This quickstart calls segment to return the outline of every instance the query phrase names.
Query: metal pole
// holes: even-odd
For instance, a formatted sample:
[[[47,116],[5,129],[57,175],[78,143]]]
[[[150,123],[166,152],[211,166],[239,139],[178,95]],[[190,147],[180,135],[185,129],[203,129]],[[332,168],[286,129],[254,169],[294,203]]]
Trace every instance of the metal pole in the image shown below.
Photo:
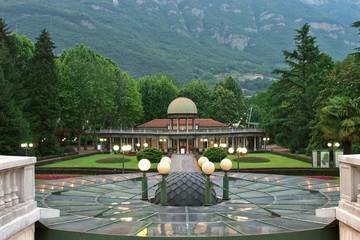
[[[142,196],[141,200],[148,200],[148,184],[146,174],[146,172],[143,172],[142,183]]]
[[[229,179],[227,173],[227,171],[225,171],[223,181],[223,200],[227,200],[231,199],[229,197]]]
[[[237,171],[239,174],[239,153],[237,153]]]
[[[160,205],[166,206],[167,204],[168,206],[167,197],[167,183],[165,179],[166,178],[166,174],[164,174],[162,175],[161,192],[161,198]]]
[[[122,174],[124,174],[124,157],[125,153],[123,149],[123,153],[122,166]]]
[[[205,186],[205,202],[204,206],[210,206],[212,205],[211,198],[211,192],[210,179],[210,175],[207,175],[207,180]]]

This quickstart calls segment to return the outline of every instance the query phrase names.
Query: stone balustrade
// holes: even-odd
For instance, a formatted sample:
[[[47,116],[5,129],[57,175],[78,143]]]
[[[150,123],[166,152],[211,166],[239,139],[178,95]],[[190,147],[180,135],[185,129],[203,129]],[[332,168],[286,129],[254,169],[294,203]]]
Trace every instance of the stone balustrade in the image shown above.
[[[360,155],[339,155],[340,171],[340,197],[339,206],[335,208],[327,209],[317,209],[316,215],[319,217],[336,217],[337,220],[339,220],[340,230],[340,240],[351,240],[360,239]]]
[[[24,229],[26,229],[26,233],[33,232],[35,222],[42,217],[55,217],[59,216],[59,210],[37,208],[37,205],[35,199],[35,173],[34,169],[36,158],[32,157],[4,156],[0,156],[0,240],[6,239],[10,239],[14,234],[18,237]]]

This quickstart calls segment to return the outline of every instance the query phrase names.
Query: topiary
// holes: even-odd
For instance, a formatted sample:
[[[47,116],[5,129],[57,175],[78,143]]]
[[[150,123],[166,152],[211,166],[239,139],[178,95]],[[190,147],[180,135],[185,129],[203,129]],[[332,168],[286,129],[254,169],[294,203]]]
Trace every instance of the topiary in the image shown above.
[[[144,158],[149,160],[152,163],[159,163],[161,159],[163,154],[162,151],[159,150],[155,148],[147,148],[143,150],[142,150],[137,153],[137,160],[139,161]]]
[[[209,148],[204,152],[203,156],[207,157],[211,162],[220,162],[223,159],[226,158],[227,154],[226,150],[224,148],[216,147],[218,148],[212,147],[210,148]],[[221,160],[220,159],[220,150],[221,152]]]

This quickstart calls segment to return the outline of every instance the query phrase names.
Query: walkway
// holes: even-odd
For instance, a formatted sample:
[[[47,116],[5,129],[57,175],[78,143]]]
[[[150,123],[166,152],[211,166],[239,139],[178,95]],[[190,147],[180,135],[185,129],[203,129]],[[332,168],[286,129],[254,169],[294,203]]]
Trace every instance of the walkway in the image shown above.
[[[198,166],[195,162],[196,161],[193,154],[172,154],[172,162],[171,166],[170,173],[179,172],[196,172],[200,171],[199,167]]]

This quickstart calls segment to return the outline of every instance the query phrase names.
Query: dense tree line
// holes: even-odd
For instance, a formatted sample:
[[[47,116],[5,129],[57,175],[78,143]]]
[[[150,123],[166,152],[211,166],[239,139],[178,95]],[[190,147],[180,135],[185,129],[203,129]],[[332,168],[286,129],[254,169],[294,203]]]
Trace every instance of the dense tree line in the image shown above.
[[[249,101],[250,106],[255,106],[263,126],[278,144],[290,148],[291,152],[304,153],[309,153],[314,149],[326,148],[328,142],[341,142],[345,154],[352,152],[351,145],[360,141],[360,107],[359,103],[360,89],[360,74],[359,53],[354,53],[355,57],[351,55],[342,61],[334,63],[331,57],[321,52],[316,44],[316,37],[310,35],[310,26],[306,23],[297,33],[294,39],[296,47],[292,52],[283,51],[285,68],[272,71],[280,76],[279,80],[272,84],[268,90],[259,94]],[[360,27],[360,23],[356,23],[352,26]]]
[[[6,24],[0,19],[0,29],[1,35],[0,44],[0,86],[3,90],[0,96],[1,117],[0,122],[0,130],[2,137],[0,141],[0,154],[22,154],[23,150],[19,147],[22,142],[34,143],[35,149],[34,154],[40,156],[60,153],[59,143],[60,139],[56,139],[55,133],[56,129],[76,133],[77,147],[80,148],[80,138],[85,137],[85,148],[88,135],[96,136],[95,132],[102,128],[129,128],[153,119],[166,118],[167,108],[171,101],[180,96],[188,97],[196,103],[199,109],[199,117],[210,118],[226,123],[233,123],[239,120],[246,111],[242,90],[235,78],[229,77],[222,81],[217,82],[213,88],[209,88],[208,84],[200,79],[192,81],[182,87],[177,79],[169,74],[160,74],[142,77],[136,82],[133,78],[123,71],[110,59],[104,57],[82,44],[64,51],[56,58],[53,53],[55,46],[46,30],[42,30],[34,45],[25,35],[20,37],[10,32]],[[93,143],[98,142],[93,137]]]

